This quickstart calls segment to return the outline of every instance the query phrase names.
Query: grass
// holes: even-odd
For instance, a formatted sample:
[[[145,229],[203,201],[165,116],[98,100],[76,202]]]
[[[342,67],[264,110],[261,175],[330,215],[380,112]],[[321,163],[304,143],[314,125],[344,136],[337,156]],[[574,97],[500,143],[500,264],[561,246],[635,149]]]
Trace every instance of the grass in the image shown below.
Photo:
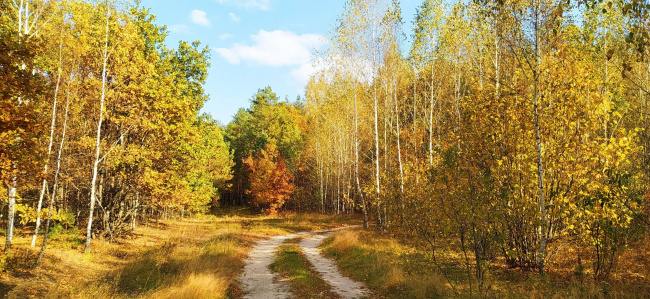
[[[236,280],[243,270],[244,262],[248,252],[257,241],[267,237],[300,231],[321,229],[359,222],[359,220],[332,216],[287,214],[280,216],[269,216],[251,215],[247,209],[221,209],[219,214],[140,225],[132,234],[113,242],[99,239],[93,239],[90,254],[83,254],[83,232],[70,230],[58,232],[59,237],[50,242],[41,266],[35,269],[30,268],[39,250],[28,247],[31,240],[31,228],[17,229],[14,239],[14,245],[8,255],[0,254],[0,264],[5,270],[0,270],[0,298],[9,295],[21,298],[65,297],[86,298],[238,298],[242,296]]]
[[[252,215],[246,209],[224,209],[213,215],[141,225],[131,234],[114,242],[98,239],[93,240],[91,254],[83,254],[83,232],[60,228],[51,233],[52,238],[41,267],[32,269],[38,250],[30,248],[32,228],[16,229],[13,248],[6,254],[0,253],[0,297],[31,298],[239,298],[243,295],[236,280],[243,270],[244,260],[254,243],[266,237],[303,231],[330,228],[346,224],[358,224],[361,220],[314,214],[287,214],[277,217]],[[463,268],[458,264],[446,263],[441,269],[454,281],[458,281],[458,295],[431,261],[428,250],[412,240],[405,240],[372,231],[351,229],[341,231],[328,238],[322,246],[327,255],[336,259],[343,274],[365,283],[373,293],[373,298],[423,298],[470,297]],[[584,271],[576,271],[577,249],[569,244],[555,245],[554,258],[548,263],[548,275],[542,278],[535,272],[508,268],[498,259],[491,264],[488,282],[491,287],[487,297],[504,298],[650,298],[650,241],[630,245],[620,258],[618,266],[606,282],[594,282],[589,269],[590,261],[583,255]],[[330,298],[334,296],[327,285],[313,271],[296,245],[300,238],[289,240],[280,250],[273,268],[290,280],[296,294],[302,294],[303,298]],[[451,256],[459,253],[447,252]]]
[[[276,258],[270,266],[271,270],[282,275],[285,279],[289,281],[294,293],[300,298],[339,298],[336,294],[332,292],[331,287],[322,279],[320,275],[313,270],[310,264],[302,252],[299,246],[291,243],[292,240],[286,240],[290,243],[279,247],[276,253]]]
[[[451,284],[430,260],[427,248],[421,246],[412,240],[403,240],[373,231],[347,230],[330,236],[321,246],[327,255],[336,260],[342,272],[357,280],[364,282],[378,298],[438,298],[455,297],[468,298],[479,297],[475,291],[470,295],[467,280],[460,265],[449,263],[442,266],[444,272],[457,286],[457,291],[453,290]],[[575,274],[574,263],[565,258],[576,255],[569,246],[563,246],[556,258],[548,266],[548,275],[542,278],[535,272],[507,268],[500,259],[492,263],[488,280],[490,287],[487,297],[496,298],[650,298],[650,242],[632,245],[620,258],[619,265],[609,281],[596,283],[587,273]]]
[[[383,298],[443,298],[451,295],[442,278],[437,275],[432,275],[421,270],[423,256],[413,248],[399,243],[394,239],[380,236],[374,233],[358,229],[356,230],[346,230],[328,237],[321,246],[327,255],[337,260],[339,267],[344,274],[364,283],[372,290],[376,297]]]

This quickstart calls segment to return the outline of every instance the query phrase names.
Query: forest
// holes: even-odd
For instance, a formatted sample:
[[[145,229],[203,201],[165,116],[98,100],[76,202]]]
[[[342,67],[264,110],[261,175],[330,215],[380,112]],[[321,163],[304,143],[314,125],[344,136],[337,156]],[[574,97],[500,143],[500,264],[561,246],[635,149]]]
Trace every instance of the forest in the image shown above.
[[[317,214],[363,225],[356,238],[393,238],[414,246],[426,268],[440,276],[447,291],[423,297],[494,294],[497,264],[545,277],[566,270],[577,277],[589,276],[597,285],[620,278],[630,250],[644,252],[640,266],[649,276],[650,180],[650,109],[650,5],[644,0],[488,0],[462,1],[423,0],[416,10],[411,32],[404,32],[403,12],[397,0],[347,0],[329,34],[327,50],[314,53],[312,62],[316,70],[298,100],[281,99],[269,85],[251,93],[250,107],[240,109],[229,124],[222,124],[200,110],[209,98],[204,90],[211,49],[197,41],[167,47],[168,27],[156,25],[156,17],[138,3],[70,0],[16,0],[0,2],[0,196],[6,246],[0,269],[9,272],[15,232],[20,232],[19,247],[35,251],[24,263],[37,266],[45,254],[51,229],[73,234],[76,251],[92,254],[92,241],[121,243],[143,225],[209,215],[228,225],[228,212],[245,207],[253,216],[233,216],[249,242],[251,221],[272,221]],[[234,278],[230,278],[226,297],[240,297]],[[328,250],[334,252],[339,237],[335,236]],[[396,289],[381,289],[390,297]]]
[[[221,126],[208,115],[199,115],[199,110],[207,99],[202,86],[207,76],[206,69],[209,62],[209,50],[198,43],[181,42],[175,50],[164,47],[166,30],[151,23],[154,17],[144,9],[136,6],[120,7],[112,3],[90,3],[83,1],[20,1],[20,8],[15,1],[2,3],[2,60],[1,159],[6,221],[6,248],[11,247],[13,225],[28,225],[35,227],[32,248],[44,219],[46,228],[54,223],[86,229],[86,251],[90,250],[92,236],[115,237],[136,227],[137,218],[152,213],[204,213],[218,197],[218,190],[230,176],[232,157]]]

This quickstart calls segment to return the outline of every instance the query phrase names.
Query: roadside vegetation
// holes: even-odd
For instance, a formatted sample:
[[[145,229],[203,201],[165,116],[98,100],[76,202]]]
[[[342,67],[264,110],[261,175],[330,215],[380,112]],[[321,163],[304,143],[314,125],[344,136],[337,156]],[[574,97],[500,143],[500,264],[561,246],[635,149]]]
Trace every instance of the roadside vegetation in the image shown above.
[[[237,298],[242,295],[236,280],[242,271],[247,253],[257,240],[271,236],[340,226],[357,220],[344,217],[288,213],[281,216],[268,216],[252,215],[249,209],[226,209],[215,215],[151,222],[138,228],[131,234],[116,242],[101,239],[97,239],[95,250],[89,254],[83,254],[83,243],[73,231],[60,231],[56,236],[59,240],[46,254],[40,267],[33,269],[32,265],[37,252],[29,248],[29,239],[26,232],[18,232],[14,247],[3,262],[4,270],[0,280],[0,296],[9,295],[9,298],[75,297],[86,298]]]
[[[422,244],[380,232],[357,229],[339,232],[327,238],[321,246],[325,255],[336,260],[342,273],[366,284],[372,291],[375,298],[446,298],[450,297],[473,298],[491,297],[502,298],[648,298],[650,294],[650,258],[648,254],[650,247],[648,242],[632,244],[621,259],[621,264],[611,274],[611,278],[606,281],[596,281],[592,272],[586,267],[576,267],[577,262],[586,265],[594,262],[588,259],[574,260],[576,247],[567,243],[549,259],[548,275],[541,277],[533,271],[515,268],[508,268],[504,260],[497,260],[489,265],[491,275],[485,278],[483,294],[478,292],[477,282],[473,274],[468,272],[473,266],[458,261],[464,260],[462,250],[448,250],[442,258],[436,261],[432,259],[430,250]]]

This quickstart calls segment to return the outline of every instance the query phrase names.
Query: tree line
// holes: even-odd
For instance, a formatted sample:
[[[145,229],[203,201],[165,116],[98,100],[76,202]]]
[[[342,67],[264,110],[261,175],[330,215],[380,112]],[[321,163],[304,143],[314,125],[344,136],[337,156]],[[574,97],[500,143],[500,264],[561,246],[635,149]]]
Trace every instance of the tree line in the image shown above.
[[[0,173],[3,198],[8,204],[3,206],[6,223],[6,249],[10,249],[15,224],[33,229],[32,248],[42,233],[54,224],[86,228],[85,250],[89,252],[91,239],[98,236],[112,238],[134,229],[138,220],[161,215],[204,212],[219,199],[219,191],[231,176],[232,155],[225,140],[223,127],[208,115],[200,114],[200,109],[208,98],[203,89],[209,64],[209,49],[198,42],[180,42],[177,48],[168,48],[165,44],[167,28],[155,25],[155,16],[136,4],[107,1],[94,2],[70,0],[53,1],[21,0],[0,3],[0,150]],[[44,251],[47,240],[46,232],[41,244]]]
[[[648,57],[648,8],[642,1],[594,1],[580,2],[545,0],[481,1],[451,3],[438,0],[426,0],[418,7],[408,41],[402,27],[402,13],[398,1],[349,0],[330,37],[330,48],[314,59],[319,71],[306,87],[305,114],[311,126],[307,133],[304,159],[310,162],[313,204],[329,211],[358,211],[363,213],[365,227],[372,223],[379,229],[415,237],[429,245],[434,264],[457,263],[466,267],[471,290],[485,292],[490,263],[501,257],[509,266],[535,269],[544,274],[549,255],[564,241],[577,245],[597,280],[607,277],[624,247],[647,233],[649,210],[648,109],[650,65]],[[462,254],[450,255],[448,248]]]

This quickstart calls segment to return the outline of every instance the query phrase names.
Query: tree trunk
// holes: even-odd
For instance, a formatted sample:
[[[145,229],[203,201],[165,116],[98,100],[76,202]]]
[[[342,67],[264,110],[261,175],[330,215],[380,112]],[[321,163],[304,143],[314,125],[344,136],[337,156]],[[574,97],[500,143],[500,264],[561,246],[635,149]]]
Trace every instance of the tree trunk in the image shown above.
[[[16,195],[17,175],[14,174],[12,181],[8,186],[8,203],[7,220],[6,239],[5,248],[5,252],[11,248],[12,239],[13,235],[14,221],[15,209],[16,199]],[[15,164],[14,169],[15,171]]]
[[[413,143],[414,165],[419,165],[418,151],[417,136],[417,83],[417,76],[413,86]],[[415,175],[415,179],[416,185],[419,190],[419,172],[416,168]]]
[[[433,77],[434,73],[433,66],[432,67],[431,75],[430,90],[430,96],[429,119],[429,166],[432,167],[433,165],[433,123],[434,99],[434,81]]]
[[[359,152],[358,129],[358,115],[357,98],[356,91],[355,89],[354,98],[354,105],[355,115],[354,119],[355,129],[354,135],[355,143],[355,176],[357,189],[361,198],[362,203],[363,215],[363,225],[364,229],[368,229],[368,219],[366,202],[361,189],[359,179]]]
[[[102,92],[100,100],[100,107],[98,124],[97,129],[95,155],[95,160],[93,166],[93,174],[91,182],[90,207],[89,212],[89,217],[86,234],[86,239],[84,253],[90,253],[90,245],[92,237],[92,228],[93,214],[96,198],[96,184],[100,159],[101,123],[102,125],[104,104],[106,92],[108,50],[108,38],[109,20],[110,14],[108,0],[106,4],[107,11],[106,14],[106,28],[104,49],[103,56],[102,83]]]
[[[62,64],[62,50],[63,46],[62,39],[60,39],[59,50],[59,59],[57,81],[55,89],[52,112],[52,117],[50,135],[48,148],[48,152],[46,158],[46,162],[44,168],[44,175],[46,176],[48,172],[49,161],[52,149],[53,142],[54,132],[56,121],[57,99],[60,85]],[[42,204],[46,188],[47,188],[47,180],[48,179],[44,178],[42,184],[42,189],[39,198],[37,209],[37,217],[35,229],[31,244],[31,247],[35,247],[37,237],[39,229],[41,222],[41,214]]]
[[[42,246],[37,259],[34,265],[34,267],[38,266],[43,256],[46,249],[47,242],[47,238],[50,226],[50,221],[52,217],[52,213],[54,206],[55,198],[58,186],[58,179],[60,171],[62,153],[66,134],[67,127],[67,123],[69,107],[69,90],[66,99],[66,106],[63,127],[62,135],[60,144],[58,152],[57,163],[57,167],[55,172],[53,189],[50,198],[49,208],[48,212],[48,216],[45,227],[45,231]]]
[[[380,190],[380,168],[379,147],[379,143],[378,120],[378,106],[376,86],[373,93],[374,103],[373,111],[374,109],[374,116],[375,150],[375,167],[376,187],[377,205],[379,210],[379,205],[381,201]]]
[[[132,221],[131,226],[132,230],[135,230],[136,226],[137,215],[139,202],[139,192],[136,191],[136,195],[132,217]]]
[[[500,97],[499,91],[500,87],[500,83],[499,62],[499,45],[498,24],[496,20],[495,21],[494,35],[495,51],[494,59],[495,75],[495,97],[498,98]]]
[[[405,208],[404,195],[404,174],[402,161],[401,150],[401,146],[400,137],[401,139],[400,123],[399,112],[400,114],[399,107],[397,101],[397,94],[395,89],[397,88],[396,83],[393,83],[394,87],[393,90],[395,106],[396,117],[397,137],[396,135],[397,142],[398,158],[400,174],[400,191],[401,191],[400,195],[401,215],[403,221],[404,212]]]
[[[13,233],[14,224],[15,208],[16,194],[17,182],[16,165],[14,161],[13,166],[14,172],[11,183],[7,185],[8,193],[7,225],[6,232],[5,253],[11,248]],[[28,10],[27,8],[23,9],[24,4],[24,0],[21,0],[20,5],[16,11],[18,15],[18,33],[22,43],[22,36],[23,38],[22,29],[23,24],[22,15],[23,10],[26,14]],[[20,105],[22,101],[20,97],[18,97],[18,105]],[[23,63],[22,67],[23,69],[27,66]]]
[[[533,95],[534,107],[534,120],[536,139],[536,146],[537,154],[539,200],[540,219],[541,223],[539,229],[540,238],[539,251],[537,257],[537,264],[540,274],[544,275],[544,269],[546,242],[546,225],[547,219],[545,203],[544,181],[544,172],[542,155],[543,151],[540,134],[539,115],[538,109],[539,103],[539,95],[540,67],[541,61],[539,45],[539,13],[540,5],[539,0],[537,0],[535,10],[534,32],[535,36],[534,68],[534,91]]]

